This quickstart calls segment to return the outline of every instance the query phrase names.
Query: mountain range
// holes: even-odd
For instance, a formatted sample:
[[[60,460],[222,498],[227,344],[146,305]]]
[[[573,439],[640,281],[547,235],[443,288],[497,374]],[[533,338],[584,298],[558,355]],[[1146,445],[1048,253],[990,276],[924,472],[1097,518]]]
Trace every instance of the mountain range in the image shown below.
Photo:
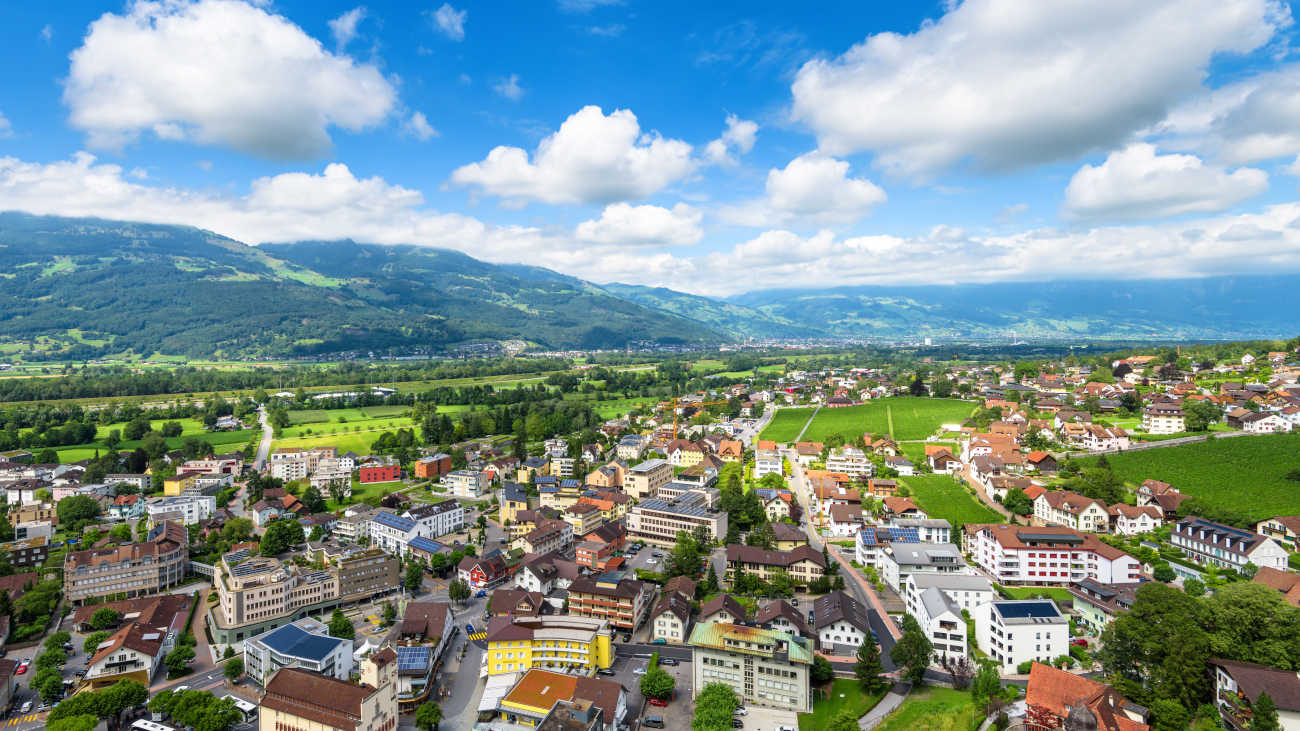
[[[194,227],[2,213],[0,220],[0,352],[44,348],[43,358],[82,360],[125,351],[207,357],[283,357],[354,351],[409,352],[413,349],[443,350],[463,342],[521,340],[546,349],[620,348],[632,343],[713,345],[745,338],[978,338],[1003,337],[1072,339],[1293,337],[1300,296],[1300,276],[1234,276],[1191,280],[1063,281],[899,287],[867,286],[756,291],[720,299],[666,289],[618,283],[598,284],[528,264],[492,265],[455,251],[411,245],[358,244],[349,240],[250,245]]]

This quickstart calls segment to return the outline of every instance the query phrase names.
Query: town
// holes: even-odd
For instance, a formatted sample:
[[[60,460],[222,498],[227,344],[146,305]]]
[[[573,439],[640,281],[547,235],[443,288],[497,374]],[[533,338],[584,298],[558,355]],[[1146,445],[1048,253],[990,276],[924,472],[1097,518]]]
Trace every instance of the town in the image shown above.
[[[579,368],[545,377],[546,385],[493,393],[482,409],[438,406],[453,395],[376,386],[215,394],[201,401],[66,408],[66,422],[10,434],[0,467],[7,506],[0,580],[0,687],[9,727],[189,729],[551,729],[675,728],[705,714],[738,729],[863,729],[908,711],[922,687],[958,694],[987,724],[1061,727],[1081,709],[1108,731],[1160,728],[1169,717],[1249,731],[1261,712],[1297,719],[1300,595],[1300,502],[1275,485],[1300,482],[1300,354],[1296,341],[1215,363],[1168,352],[1018,361],[852,365],[853,356],[722,360],[712,369],[670,358],[642,371]],[[617,386],[615,413],[592,408],[604,388]],[[593,401],[550,400],[569,392]]]

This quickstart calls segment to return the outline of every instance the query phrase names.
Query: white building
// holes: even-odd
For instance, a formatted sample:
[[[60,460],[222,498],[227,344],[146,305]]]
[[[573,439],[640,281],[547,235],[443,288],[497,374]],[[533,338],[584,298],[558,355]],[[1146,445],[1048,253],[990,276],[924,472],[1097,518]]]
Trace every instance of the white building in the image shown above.
[[[855,652],[864,642],[875,641],[867,612],[851,595],[843,591],[835,591],[814,600],[813,611],[813,627],[823,648],[834,647],[838,651]]]
[[[649,441],[647,437],[638,435],[626,435],[619,443],[616,448],[617,456],[621,459],[628,460],[639,459],[648,445]]]
[[[456,497],[474,500],[480,499],[488,489],[489,479],[487,473],[470,470],[457,470],[442,476],[443,484],[448,486],[450,494]]]
[[[459,531],[464,527],[464,506],[457,500],[453,499],[434,504],[419,505],[411,508],[402,513],[402,517],[415,521],[421,527],[421,534],[425,536],[436,537]]]
[[[826,466],[827,471],[837,473],[844,473],[854,477],[863,476],[868,478],[874,476],[874,466],[871,462],[869,456],[862,450],[847,446],[830,450]]]
[[[1063,616],[1052,600],[1026,600],[1022,601],[990,601],[971,611],[976,627],[976,637],[979,647],[1002,666],[1004,674],[1014,674],[1019,663],[1033,661],[1048,663],[1069,652],[1069,620]]]
[[[753,474],[755,479],[759,479],[768,473],[783,474],[782,463],[782,458],[779,452],[775,450],[758,450],[755,454],[755,466]]]
[[[271,460],[270,466],[271,476],[287,482],[301,480],[309,475],[308,461],[305,457],[285,458]]]
[[[1185,415],[1181,408],[1167,403],[1152,405],[1142,410],[1142,428],[1149,434],[1168,434],[1185,432]]]
[[[1267,412],[1258,412],[1242,418],[1241,422],[1243,431],[1251,433],[1270,433],[1291,431],[1293,423],[1279,414]]]
[[[1202,564],[1212,564],[1218,567],[1239,570],[1249,562],[1260,568],[1267,567],[1285,571],[1288,566],[1288,553],[1274,540],[1260,534],[1189,516],[1173,525],[1169,541],[1173,545],[1183,550],[1192,560]]]
[[[908,543],[891,543],[886,549],[878,552],[878,568],[883,579],[897,594],[901,591],[902,584],[912,573],[941,573],[964,574],[968,572],[967,564],[963,559],[959,548],[952,544]]]
[[[178,512],[183,515],[183,524],[187,526],[196,524],[201,520],[207,519],[215,510],[216,499],[212,496],[186,495],[180,496],[147,498],[146,512],[151,520],[162,513]]]
[[[311,477],[310,484],[320,490],[323,496],[329,497],[329,488],[332,484],[336,484],[342,488],[343,497],[351,497],[351,471],[321,468],[317,470]]]
[[[1151,505],[1140,507],[1123,504],[1118,504],[1110,507],[1108,511],[1110,516],[1112,532],[1118,535],[1131,536],[1152,531],[1157,527],[1163,524],[1163,511],[1158,505]]]
[[[342,680],[350,680],[353,669],[352,640],[330,637],[327,626],[312,618],[304,618],[244,641],[244,667],[249,676],[263,686],[267,677],[283,667],[298,667]]]
[[[946,544],[951,542],[951,525],[946,519],[921,519],[895,518],[890,521],[890,527],[905,529],[913,529],[917,531],[917,535],[921,542]]]
[[[991,582],[984,576],[972,574],[911,574],[904,583],[904,590],[902,594],[908,613],[915,615],[919,608],[919,597],[925,591],[931,588],[937,588],[954,601],[958,608],[973,611],[981,604],[996,599]]]
[[[967,625],[961,613],[961,608],[949,595],[937,587],[932,586],[920,592],[916,601],[916,610],[912,613],[931,642],[937,656],[956,658],[968,656]]]
[[[423,536],[428,537],[423,531],[421,525],[414,520],[396,515],[390,512],[381,511],[370,517],[368,525],[371,544],[397,556],[401,556],[409,552],[409,543],[412,538]]]
[[[810,673],[813,657],[812,640],[787,634],[778,630],[767,630],[723,623],[697,623],[693,629],[689,643],[692,647],[692,693],[696,696],[707,683],[720,682],[730,685],[744,705],[762,706],[797,713],[811,712],[813,705],[810,689]]]
[[[980,526],[969,538],[968,552],[972,555],[972,561],[998,580],[1000,584],[1067,587],[1072,583],[1087,578],[1103,584],[1139,582],[1141,575],[1139,560],[1123,551],[1101,542],[1092,534],[1082,534],[1070,528],[993,524]]]

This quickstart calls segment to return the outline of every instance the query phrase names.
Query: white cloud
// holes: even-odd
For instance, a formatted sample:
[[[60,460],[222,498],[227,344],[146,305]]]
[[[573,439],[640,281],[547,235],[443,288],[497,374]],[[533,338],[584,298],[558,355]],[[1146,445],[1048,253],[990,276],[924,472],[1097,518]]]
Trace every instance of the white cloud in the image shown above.
[[[624,246],[653,246],[692,245],[698,243],[704,235],[700,226],[703,216],[701,211],[683,203],[676,204],[672,210],[652,205],[632,206],[626,203],[616,203],[606,207],[600,220],[589,220],[577,225],[574,235],[577,240],[584,242]]]
[[[614,5],[621,5],[624,0],[558,0],[558,6],[561,11],[575,14],[588,13],[596,7]]]
[[[467,10],[456,11],[450,4],[444,3],[437,11],[426,11],[440,31],[450,39],[456,41],[462,41],[464,37],[464,24],[467,17]]]
[[[600,27],[600,26],[587,28],[591,34],[608,37],[618,37],[627,27],[621,24],[612,24],[612,25]]]
[[[493,87],[495,91],[504,97],[513,100],[519,100],[528,91],[519,86],[518,82],[520,77],[518,74],[511,74],[510,76],[501,80]]]
[[[383,122],[395,107],[396,90],[374,65],[358,63],[346,56],[332,54],[291,21],[239,0],[215,0],[151,2],[137,0],[123,16],[108,13],[92,23],[82,46],[73,52],[64,92],[72,126],[86,132],[89,147],[119,150],[149,130],[161,139],[185,140],[204,145],[219,145],[272,160],[307,159],[327,154],[333,145],[326,128],[332,125],[356,132]]]
[[[1140,143],[1110,154],[1104,163],[1096,167],[1085,165],[1074,175],[1066,191],[1063,215],[1070,220],[1095,221],[1112,220],[1133,221],[1172,216],[1193,212],[1218,212],[1268,190],[1268,174],[1255,168],[1240,168],[1230,174],[1222,166],[1206,165],[1197,156],[1177,154],[1158,155],[1155,145]]]
[[[341,52],[358,34],[357,27],[360,21],[366,17],[368,12],[366,6],[360,6],[342,14],[339,18],[326,21],[337,44],[337,51]]]
[[[1174,110],[1163,124],[1151,131],[1174,136],[1167,142],[1196,150],[1224,164],[1242,164],[1300,153],[1300,64],[1289,64],[1190,98]]]
[[[801,68],[793,85],[792,118],[813,128],[826,155],[842,155],[865,150],[875,151],[879,165],[901,176],[921,181],[967,160],[980,170],[1001,171],[1081,157],[1092,150],[1116,148],[1137,131],[1161,121],[1180,96],[1199,90],[1209,61],[1215,53],[1252,51],[1290,22],[1287,8],[1274,0],[1100,0],[1088,3],[1054,3],[1037,0],[966,0],[938,20],[909,35],[877,33],[836,59],[810,61]]]
[[[459,82],[465,85],[470,85],[472,82],[472,78],[466,74],[461,73],[458,78]]]
[[[1028,203],[1019,203],[1021,204],[1010,205],[1005,207],[998,212],[994,220],[996,224],[1004,224],[1013,221],[1023,213],[1029,209]]]
[[[1262,228],[1256,223],[1247,222],[1233,224],[1217,236],[1219,242],[1236,242],[1273,241],[1283,239],[1284,235],[1281,231]]]
[[[0,114],[0,138],[8,138],[13,136],[11,123],[1,112]]]
[[[848,178],[849,162],[809,153],[793,160],[783,169],[770,169],[766,184],[766,199],[752,201],[736,206],[725,206],[719,210],[719,216],[723,221],[750,226],[777,226],[795,223],[809,224],[854,223],[870,213],[872,206],[886,202],[888,197],[884,190],[866,178]]]
[[[691,158],[691,145],[679,140],[662,139],[657,133],[643,133],[634,114],[629,110],[616,110],[606,117],[598,106],[588,106],[569,117],[556,132],[542,140],[530,163],[527,151],[519,148],[500,146],[492,150],[485,160],[462,167],[453,172],[449,182],[460,187],[474,187],[486,194],[499,197],[506,206],[522,206],[531,201],[553,204],[602,203],[643,199],[690,174],[698,164]]]
[[[415,136],[423,142],[433,137],[440,136],[440,133],[428,123],[426,116],[421,112],[415,112],[411,116],[403,125],[404,131]]]
[[[51,40],[54,31],[51,24],[46,24],[42,29],[40,33],[41,37],[47,42]]]
[[[725,119],[728,127],[718,140],[711,141],[705,146],[703,156],[705,160],[711,164],[724,165],[733,165],[737,162],[729,155],[729,149],[735,148],[742,154],[748,154],[752,149],[756,141],[756,134],[759,128],[758,123],[740,119],[736,114],[731,114]]]

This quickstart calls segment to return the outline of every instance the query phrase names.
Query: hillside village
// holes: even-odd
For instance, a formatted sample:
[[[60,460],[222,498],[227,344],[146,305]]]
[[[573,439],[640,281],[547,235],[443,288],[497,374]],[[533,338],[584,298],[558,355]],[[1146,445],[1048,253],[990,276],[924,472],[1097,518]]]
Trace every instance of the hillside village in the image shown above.
[[[682,724],[712,704],[755,728],[806,728],[834,692],[852,693],[863,709],[926,685],[970,689],[988,719],[1058,728],[1080,707],[1111,731],[1142,731],[1176,713],[1245,731],[1266,694],[1283,719],[1299,719],[1300,512],[1267,509],[1279,483],[1299,481],[1295,455],[1300,454],[1300,355],[1293,346],[1216,363],[1142,354],[1033,362],[759,368],[696,377],[674,365],[638,375],[641,400],[612,419],[562,395],[594,393],[596,371],[579,368],[534,390],[461,412],[444,412],[434,399],[379,386],[307,393],[299,389],[68,417],[66,451],[96,438],[95,456],[71,462],[35,443],[0,454],[0,492],[8,504],[0,572],[0,702],[21,723],[134,721],[211,729],[259,728],[601,729]],[[1197,458],[1236,472],[1236,493],[1223,494],[1221,480],[1178,467]],[[697,689],[719,681],[735,689],[735,701],[716,701]],[[1280,645],[1241,636],[1246,627],[1271,627]],[[1262,476],[1246,476],[1224,453],[1259,462]],[[1152,620],[1163,611],[1194,619],[1183,627]],[[1192,678],[1175,690],[1151,668]]]

